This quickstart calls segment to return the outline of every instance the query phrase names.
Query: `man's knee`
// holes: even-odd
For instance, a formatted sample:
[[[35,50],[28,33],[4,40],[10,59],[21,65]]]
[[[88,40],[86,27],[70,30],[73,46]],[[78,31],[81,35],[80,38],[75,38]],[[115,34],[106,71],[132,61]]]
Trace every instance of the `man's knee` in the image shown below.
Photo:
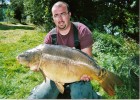
[[[91,85],[90,82],[78,82],[71,84],[71,98],[74,99],[83,99],[81,98],[90,99],[94,99],[98,98],[98,97],[97,93],[93,90]]]
[[[46,82],[48,83],[44,82],[36,87],[32,90],[30,96],[29,95],[28,99],[48,99],[46,98],[51,99],[56,99],[59,93],[59,92],[56,86],[55,87],[55,83],[52,81],[48,81]]]

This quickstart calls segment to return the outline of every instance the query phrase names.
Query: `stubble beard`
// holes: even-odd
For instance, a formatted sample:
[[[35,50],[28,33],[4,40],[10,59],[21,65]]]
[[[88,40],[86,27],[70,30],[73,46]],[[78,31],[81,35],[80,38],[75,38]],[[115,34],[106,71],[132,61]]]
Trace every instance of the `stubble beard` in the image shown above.
[[[60,30],[64,30],[66,27],[66,25],[61,26],[60,24],[58,27]]]

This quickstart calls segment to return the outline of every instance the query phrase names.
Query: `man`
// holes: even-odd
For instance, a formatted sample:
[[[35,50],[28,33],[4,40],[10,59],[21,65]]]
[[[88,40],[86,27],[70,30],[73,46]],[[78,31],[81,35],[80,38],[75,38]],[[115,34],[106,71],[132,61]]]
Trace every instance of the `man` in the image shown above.
[[[49,32],[45,38],[44,42],[47,44],[52,44],[52,40],[53,40],[52,34],[56,33],[56,38],[57,45],[65,45],[73,48],[74,46],[75,48],[74,39],[74,25],[70,20],[71,16],[71,12],[69,11],[69,7],[67,3],[60,1],[56,3],[55,3],[52,8],[52,15],[54,22],[56,26],[55,31],[53,30]],[[72,83],[69,84],[70,92],[71,99],[87,99],[98,98],[98,95],[94,91],[89,81],[91,76],[83,75],[80,82],[76,82]],[[47,79],[47,81],[42,83],[33,90],[32,89],[31,95],[27,98],[30,99],[51,99],[56,99],[59,93],[59,91],[56,86],[54,82],[49,79]],[[90,56],[92,56],[92,46],[93,42],[91,32],[86,26],[81,23],[79,23],[77,24],[79,43],[80,41],[80,50],[84,52]]]

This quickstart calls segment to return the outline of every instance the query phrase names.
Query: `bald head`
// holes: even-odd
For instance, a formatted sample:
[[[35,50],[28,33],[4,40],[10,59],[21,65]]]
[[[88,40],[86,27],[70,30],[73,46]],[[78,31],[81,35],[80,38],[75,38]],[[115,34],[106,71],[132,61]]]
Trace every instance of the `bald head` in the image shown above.
[[[69,9],[69,5],[65,2],[59,1],[55,3],[52,8],[52,12],[57,8],[63,7],[67,9],[68,13],[70,10]]]

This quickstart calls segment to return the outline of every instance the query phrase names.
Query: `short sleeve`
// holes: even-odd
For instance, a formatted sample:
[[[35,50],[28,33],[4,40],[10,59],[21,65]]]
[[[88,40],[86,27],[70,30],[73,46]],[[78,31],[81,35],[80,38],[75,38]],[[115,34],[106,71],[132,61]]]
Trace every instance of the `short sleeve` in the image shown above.
[[[44,42],[46,44],[52,44],[52,40],[51,35],[49,32],[45,37]]]
[[[79,37],[81,49],[87,48],[88,47],[92,45],[93,43],[92,33],[89,29],[88,27],[81,23],[79,23],[78,27],[79,33]]]

